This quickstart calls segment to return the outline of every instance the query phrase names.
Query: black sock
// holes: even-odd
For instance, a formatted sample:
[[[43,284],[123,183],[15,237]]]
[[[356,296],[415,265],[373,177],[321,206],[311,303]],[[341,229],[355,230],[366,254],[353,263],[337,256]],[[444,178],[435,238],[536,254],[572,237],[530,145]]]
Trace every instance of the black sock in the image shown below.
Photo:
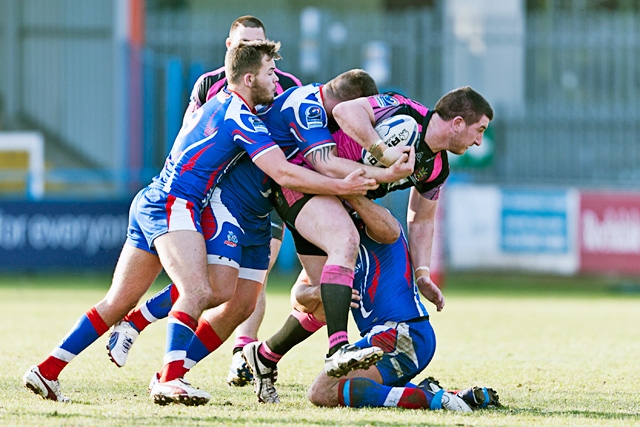
[[[347,327],[350,304],[352,296],[352,288],[344,285],[327,283],[321,283],[321,293],[327,324],[327,331],[330,341],[329,356],[336,352],[341,346],[348,342],[347,333]],[[332,342],[332,338],[335,334],[339,334],[337,339]]]
[[[275,353],[281,355],[285,354],[296,345],[302,342],[312,335],[313,333],[303,328],[299,320],[292,315],[289,315],[284,324],[275,334],[266,341],[267,346]]]

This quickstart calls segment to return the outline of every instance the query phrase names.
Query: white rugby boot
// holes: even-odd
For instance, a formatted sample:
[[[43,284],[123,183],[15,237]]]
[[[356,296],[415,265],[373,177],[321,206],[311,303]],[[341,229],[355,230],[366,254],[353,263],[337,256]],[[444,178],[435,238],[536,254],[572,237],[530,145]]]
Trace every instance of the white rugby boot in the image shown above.
[[[382,349],[376,346],[361,348],[352,344],[346,344],[341,347],[332,355],[325,358],[325,363],[324,370],[326,374],[332,377],[338,378],[343,376],[354,370],[361,369],[366,369],[373,365],[381,359],[384,353]]]
[[[258,352],[261,342],[252,342],[243,347],[242,355],[253,375],[254,391],[260,403],[280,403],[279,397],[274,385],[276,369],[273,369],[263,364],[259,359]]]
[[[111,361],[119,367],[123,367],[126,363],[130,350],[135,341],[139,337],[139,333],[129,322],[121,321],[114,325],[110,334],[107,346],[108,354]]]
[[[71,399],[61,394],[60,389],[60,385],[58,380],[53,381],[47,379],[41,374],[37,365],[34,365],[25,373],[22,379],[25,387],[34,393],[46,399],[66,403],[71,402]]]
[[[151,390],[150,395],[156,404],[165,405],[172,403],[182,404],[188,406],[197,406],[207,404],[211,397],[209,393],[198,389],[192,386],[189,382],[182,378],[164,382],[157,381],[153,386]]]

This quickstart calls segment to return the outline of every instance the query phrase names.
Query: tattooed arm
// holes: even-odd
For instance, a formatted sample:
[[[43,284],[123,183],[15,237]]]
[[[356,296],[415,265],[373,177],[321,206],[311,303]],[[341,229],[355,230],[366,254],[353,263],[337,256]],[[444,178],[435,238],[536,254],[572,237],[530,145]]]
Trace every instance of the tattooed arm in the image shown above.
[[[326,148],[326,146],[313,151],[306,156],[306,160],[311,164],[316,171],[333,178],[343,178],[356,169],[364,169],[366,177],[373,178],[379,183],[388,183],[397,181],[410,175],[413,171],[415,160],[415,154],[412,147],[407,156],[402,157],[388,168],[382,168],[370,166],[347,159],[338,157],[335,146]]]

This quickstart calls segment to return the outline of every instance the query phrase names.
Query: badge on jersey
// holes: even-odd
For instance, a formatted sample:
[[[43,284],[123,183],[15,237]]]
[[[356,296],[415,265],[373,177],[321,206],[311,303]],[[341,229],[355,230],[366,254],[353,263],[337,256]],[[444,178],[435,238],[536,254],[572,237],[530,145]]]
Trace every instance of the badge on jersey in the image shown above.
[[[236,247],[238,244],[238,238],[232,231],[228,231],[226,240],[224,242],[225,245],[232,247]]]
[[[390,95],[386,94],[380,94],[378,95],[374,95],[374,99],[377,105],[380,107],[396,106],[399,105],[399,101],[397,99]]]
[[[258,132],[268,133],[268,129],[262,121],[262,120],[255,116],[254,116],[250,119],[251,121],[254,129]]]
[[[305,127],[309,129],[314,128],[320,128],[325,127],[326,119],[325,121],[324,109],[317,105],[303,105],[300,109],[304,109],[304,113],[303,118]]]

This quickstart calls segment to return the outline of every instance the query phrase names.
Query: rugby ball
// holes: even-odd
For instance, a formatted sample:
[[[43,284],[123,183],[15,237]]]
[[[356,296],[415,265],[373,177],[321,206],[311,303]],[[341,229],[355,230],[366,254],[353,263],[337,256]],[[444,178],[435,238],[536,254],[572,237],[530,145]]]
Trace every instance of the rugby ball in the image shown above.
[[[375,129],[380,137],[389,147],[394,146],[408,146],[415,145],[419,137],[418,125],[415,119],[408,115],[401,114],[389,117],[381,121],[375,125]],[[367,151],[362,149],[362,162],[367,165],[385,167]]]

